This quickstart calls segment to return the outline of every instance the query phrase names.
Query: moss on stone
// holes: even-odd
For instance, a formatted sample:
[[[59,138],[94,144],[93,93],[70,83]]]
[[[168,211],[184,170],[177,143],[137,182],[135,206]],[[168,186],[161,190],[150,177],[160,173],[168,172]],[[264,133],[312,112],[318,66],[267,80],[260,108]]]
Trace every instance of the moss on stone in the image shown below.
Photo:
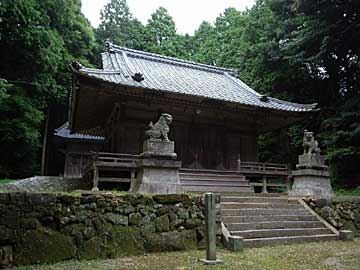
[[[139,213],[131,213],[129,216],[129,224],[132,225],[137,225],[141,222],[142,218],[142,215]]]
[[[71,238],[60,233],[43,227],[36,230],[20,231],[19,234],[19,241],[14,251],[15,264],[50,263],[67,259],[74,258],[76,251],[76,247],[74,243]]]
[[[161,232],[165,232],[169,231],[169,219],[167,215],[162,215],[164,216],[157,217],[155,221],[156,231]]]
[[[78,250],[77,255],[78,259],[89,259],[106,258],[106,248],[103,243],[104,239],[98,236],[84,242]]]
[[[111,230],[111,238],[107,240],[106,248],[106,252],[108,257],[116,257],[132,255],[140,254],[144,252],[144,242],[140,232],[139,228],[135,227],[128,227],[114,226]]]
[[[166,204],[175,204],[180,202],[182,203],[186,203],[191,201],[191,197],[189,195],[185,194],[160,194],[158,195],[154,195],[153,198],[157,203]]]
[[[149,234],[145,236],[145,249],[152,252],[171,251],[176,251],[197,248],[197,239],[195,230],[190,230],[188,231],[181,231],[183,232],[175,231]]]

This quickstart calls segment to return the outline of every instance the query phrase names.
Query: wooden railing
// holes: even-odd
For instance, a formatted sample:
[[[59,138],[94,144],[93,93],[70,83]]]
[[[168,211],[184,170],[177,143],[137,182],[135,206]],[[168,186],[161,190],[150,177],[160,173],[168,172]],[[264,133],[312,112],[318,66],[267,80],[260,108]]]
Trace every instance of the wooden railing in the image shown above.
[[[139,155],[126,154],[114,153],[97,152],[93,152],[97,166],[112,166],[117,167],[121,166],[126,167],[136,167],[136,163],[139,158]]]
[[[289,170],[288,165],[284,164],[270,163],[248,162],[238,161],[238,171],[245,174],[247,173],[249,174],[270,175],[284,175],[284,176],[289,174]]]
[[[252,186],[257,187],[262,187],[261,193],[268,193],[268,187],[277,188],[285,188],[288,193],[290,191],[291,181],[290,177],[289,176],[281,179],[277,178],[272,179],[265,176],[264,175],[260,181],[261,182],[251,181],[250,183]]]

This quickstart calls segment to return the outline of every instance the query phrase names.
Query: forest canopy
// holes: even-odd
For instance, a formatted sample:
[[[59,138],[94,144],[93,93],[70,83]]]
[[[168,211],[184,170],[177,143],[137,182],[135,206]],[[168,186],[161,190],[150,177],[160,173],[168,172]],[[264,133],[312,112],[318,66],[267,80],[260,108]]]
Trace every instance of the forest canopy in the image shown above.
[[[204,21],[193,35],[182,35],[177,32],[174,20],[165,8],[161,7],[156,10],[145,25],[135,18],[125,0],[112,0],[102,9],[100,25],[95,30],[81,12],[81,0],[1,0],[0,5],[0,143],[2,154],[0,160],[0,177],[12,177],[17,178],[38,174],[40,166],[42,141],[45,133],[52,134],[51,128],[45,131],[46,122],[53,106],[61,104],[66,108],[70,75],[68,67],[73,59],[87,66],[99,66],[99,54],[104,48],[105,41],[110,40],[118,45],[218,66],[236,69],[241,79],[258,92],[298,103],[318,103],[320,110],[307,120],[284,130],[261,135],[259,139],[261,161],[281,162],[294,164],[301,149],[302,133],[305,128],[316,132],[323,153],[332,167],[335,185],[357,187],[360,174],[358,167],[360,163],[360,60],[360,1],[343,0],[258,0],[252,8],[242,11],[231,8],[224,10],[213,23]],[[60,120],[55,125],[63,124]]]

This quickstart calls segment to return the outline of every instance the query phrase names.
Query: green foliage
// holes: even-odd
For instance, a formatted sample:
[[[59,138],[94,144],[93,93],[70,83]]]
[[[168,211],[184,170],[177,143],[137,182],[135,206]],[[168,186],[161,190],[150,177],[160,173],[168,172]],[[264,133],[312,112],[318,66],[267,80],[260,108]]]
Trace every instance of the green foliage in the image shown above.
[[[3,81],[0,92],[0,109],[2,113],[0,128],[1,137],[0,141],[2,153],[0,160],[0,176],[24,177],[35,173],[40,161],[39,154],[43,113],[51,102],[65,102],[70,77],[68,66],[72,60],[76,59],[81,62],[88,64],[92,57],[95,41],[93,31],[88,22],[81,12],[81,0],[1,0],[0,5],[0,78],[4,78],[14,84],[8,84]]]
[[[6,178],[4,179],[0,179],[0,186],[3,185],[10,183],[16,180]]]
[[[40,148],[40,136],[39,127],[43,118],[43,113],[37,109],[31,96],[29,91],[25,89],[8,83],[4,80],[0,80],[0,92],[6,93],[6,96],[0,99],[0,113],[2,116],[0,119],[0,147],[2,153],[0,157],[0,175],[7,176],[17,177],[34,173],[37,169],[36,155]]]
[[[105,41],[106,40],[110,40],[116,44],[122,46],[137,49],[144,49],[147,38],[146,39],[147,34],[144,27],[138,20],[133,17],[125,0],[111,0],[101,11],[101,22],[96,32],[96,36],[100,47],[102,47]]]
[[[35,87],[25,88],[8,84],[0,88],[0,104],[9,104],[1,109],[10,113],[10,103],[21,108],[15,115],[19,121],[15,124],[26,123],[23,133],[18,149],[15,145],[14,155],[22,156],[26,142],[35,154],[38,148],[40,116],[31,121],[25,115],[43,111],[50,100],[63,101],[66,94],[65,90],[69,79],[68,65],[74,58],[84,64],[94,63],[107,38],[119,45],[238,70],[241,79],[257,91],[290,101],[305,103],[318,103],[321,110],[304,121],[285,130],[261,135],[259,139],[260,159],[264,161],[296,163],[297,156],[301,151],[303,128],[315,131],[324,155],[331,164],[336,185],[356,186],[359,178],[360,148],[360,79],[359,45],[360,41],[360,1],[296,0],[257,0],[253,8],[240,12],[233,8],[226,9],[216,20],[214,24],[203,22],[193,36],[177,34],[175,22],[166,9],[161,7],[154,12],[145,26],[134,18],[125,0],[111,0],[101,12],[101,22],[96,31],[96,45],[92,28],[81,12],[81,0],[2,0],[0,5],[0,77],[13,81],[31,82]],[[2,143],[14,143],[10,137],[16,138],[15,129],[9,130],[11,136],[2,138]],[[28,131],[36,127],[38,133]],[[10,167],[0,162],[1,168]],[[9,175],[12,169],[6,169]]]
[[[337,188],[335,188],[335,192],[337,196],[360,196],[360,186],[356,187],[358,188],[351,189]]]

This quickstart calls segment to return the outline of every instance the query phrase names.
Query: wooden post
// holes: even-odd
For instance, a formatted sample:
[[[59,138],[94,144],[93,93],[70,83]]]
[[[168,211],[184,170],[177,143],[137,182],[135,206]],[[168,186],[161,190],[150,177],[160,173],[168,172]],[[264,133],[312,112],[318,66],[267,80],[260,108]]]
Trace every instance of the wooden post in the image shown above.
[[[268,193],[267,188],[267,177],[265,176],[263,176],[262,181],[263,184],[262,193]]]
[[[237,171],[240,172],[241,170],[241,163],[240,154],[238,154],[237,165]]]
[[[93,186],[92,191],[99,191],[98,184],[98,169],[96,165],[94,163],[93,167],[94,165],[93,170],[94,170],[93,181]]]
[[[216,205],[215,194],[213,193],[206,193],[205,196],[205,213],[206,217],[205,221],[206,237],[206,259],[200,260],[205,264],[216,264],[224,262],[221,260],[216,259]]]
[[[287,188],[287,192],[289,193],[291,189],[291,176],[289,176],[291,175],[287,176],[286,180]]]

